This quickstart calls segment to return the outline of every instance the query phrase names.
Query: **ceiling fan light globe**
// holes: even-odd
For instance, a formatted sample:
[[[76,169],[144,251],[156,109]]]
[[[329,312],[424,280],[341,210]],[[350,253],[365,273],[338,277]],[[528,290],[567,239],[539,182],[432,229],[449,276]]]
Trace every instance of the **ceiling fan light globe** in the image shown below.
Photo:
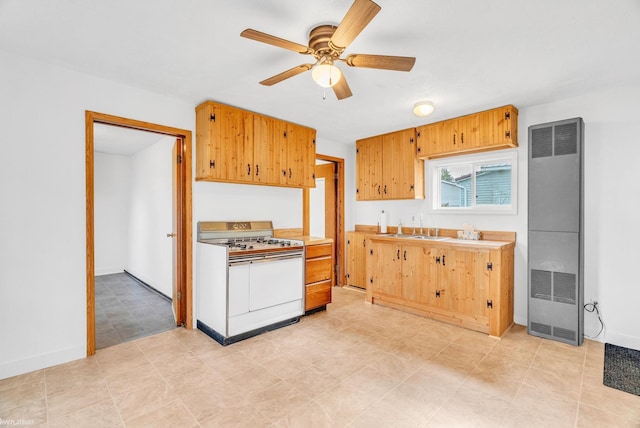
[[[332,64],[320,64],[315,67],[312,71],[312,77],[315,82],[322,87],[327,88],[332,87],[340,81],[342,74],[339,68]]]
[[[423,102],[419,102],[414,105],[413,111],[415,115],[421,117],[425,117],[433,113],[434,109],[433,103],[429,101],[421,101]]]

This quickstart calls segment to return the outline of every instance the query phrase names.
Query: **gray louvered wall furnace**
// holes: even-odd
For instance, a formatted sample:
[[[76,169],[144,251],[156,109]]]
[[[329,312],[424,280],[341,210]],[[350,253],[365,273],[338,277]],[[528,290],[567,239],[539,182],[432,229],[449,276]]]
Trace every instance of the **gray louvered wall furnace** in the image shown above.
[[[528,171],[528,330],[529,334],[580,346],[583,341],[583,307],[584,303],[583,264],[583,146],[584,123],[580,117],[556,122],[530,126],[528,130],[529,142]]]

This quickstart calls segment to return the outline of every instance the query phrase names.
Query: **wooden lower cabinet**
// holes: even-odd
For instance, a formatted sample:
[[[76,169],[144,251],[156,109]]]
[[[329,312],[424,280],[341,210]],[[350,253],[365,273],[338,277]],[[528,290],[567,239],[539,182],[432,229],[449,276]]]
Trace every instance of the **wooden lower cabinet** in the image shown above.
[[[346,281],[347,285],[356,287],[366,289],[368,280],[367,281],[366,268],[366,256],[368,248],[368,233],[354,231],[346,232],[347,240],[347,246]]]
[[[333,243],[326,243],[322,244],[308,245],[305,248],[305,312],[316,309],[326,307],[326,304],[331,303],[333,257]]]
[[[506,243],[502,246],[484,246],[475,244],[431,242],[371,237],[370,250],[366,257],[366,273],[368,277],[367,300],[372,303],[385,305],[500,337],[513,322],[513,243]]]

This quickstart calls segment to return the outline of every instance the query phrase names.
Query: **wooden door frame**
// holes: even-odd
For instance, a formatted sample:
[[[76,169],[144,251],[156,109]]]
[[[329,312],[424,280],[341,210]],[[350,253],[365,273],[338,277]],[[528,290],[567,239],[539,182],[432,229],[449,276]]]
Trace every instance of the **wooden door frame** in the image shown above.
[[[337,228],[336,235],[335,250],[336,262],[338,266],[338,275],[336,275],[337,282],[335,286],[341,286],[346,284],[345,259],[345,253],[344,206],[344,159],[320,154],[316,154],[316,159],[335,163],[337,176],[338,176],[336,202],[337,213],[336,224]],[[310,192],[309,188],[303,188],[303,235],[308,236],[310,233]]]
[[[192,135],[191,131],[95,112],[86,110],[85,115],[86,149],[86,296],[87,357],[95,354],[95,264],[94,219],[94,124],[98,123],[151,132],[175,137],[183,140],[183,156],[180,164],[182,180],[179,184],[181,188],[183,196],[178,208],[183,221],[181,227],[176,232],[176,239],[180,240],[182,250],[177,259],[179,266],[178,288],[181,292],[185,310],[183,315],[185,328],[192,329],[192,279],[193,275],[192,211]]]

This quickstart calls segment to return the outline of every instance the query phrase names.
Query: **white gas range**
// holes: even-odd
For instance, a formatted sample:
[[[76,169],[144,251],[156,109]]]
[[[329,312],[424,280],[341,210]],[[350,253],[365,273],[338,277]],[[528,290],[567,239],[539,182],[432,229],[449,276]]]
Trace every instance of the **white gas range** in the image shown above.
[[[224,346],[263,332],[298,322],[304,311],[304,247],[302,241],[277,238],[273,238],[273,226],[271,221],[253,222],[198,222],[196,266],[197,306],[197,327]]]

